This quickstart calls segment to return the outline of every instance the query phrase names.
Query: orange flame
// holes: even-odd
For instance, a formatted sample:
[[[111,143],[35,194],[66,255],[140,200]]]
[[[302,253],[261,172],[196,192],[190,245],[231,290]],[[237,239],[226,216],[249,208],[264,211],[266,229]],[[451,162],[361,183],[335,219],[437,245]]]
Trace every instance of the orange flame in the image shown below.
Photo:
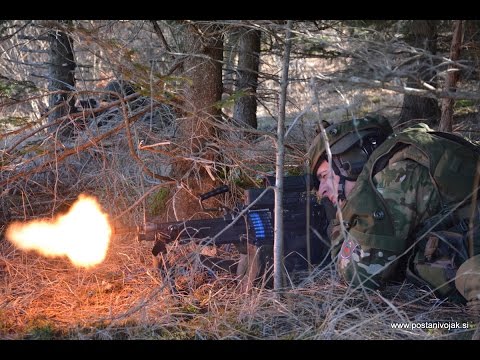
[[[47,257],[67,256],[74,265],[80,267],[92,267],[100,263],[105,259],[109,244],[112,231],[108,221],[108,215],[102,212],[100,206],[94,197],[81,194],[78,199],[72,206],[67,214],[59,216],[53,220],[34,220],[26,223],[14,222],[6,229],[6,238],[19,248],[26,250],[35,250]]]

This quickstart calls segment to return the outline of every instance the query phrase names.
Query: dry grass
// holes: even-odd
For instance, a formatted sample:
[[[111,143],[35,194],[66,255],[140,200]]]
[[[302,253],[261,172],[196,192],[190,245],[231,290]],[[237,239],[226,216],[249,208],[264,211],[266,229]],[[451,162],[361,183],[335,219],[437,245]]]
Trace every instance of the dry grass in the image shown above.
[[[388,286],[382,293],[367,291],[354,291],[343,284],[331,268],[317,269],[311,274],[296,275],[286,290],[276,293],[259,285],[245,294],[233,275],[206,269],[197,256],[203,249],[195,245],[169,247],[173,266],[166,275],[153,267],[150,243],[137,243],[132,235],[113,236],[106,260],[92,269],[75,268],[66,258],[45,258],[33,252],[21,252],[4,239],[0,239],[0,338],[7,339],[301,339],[467,339],[472,337],[478,318],[461,306],[443,303],[430,293],[406,283]],[[7,209],[11,220],[47,217],[69,206],[78,193],[87,190],[97,196],[106,210],[116,222],[137,223],[141,219],[142,205],[136,202],[146,191],[160,183],[142,174],[138,162],[131,159],[131,151],[125,133],[119,128],[110,137],[87,148],[83,147],[81,137],[73,147],[79,150],[71,156],[36,173],[31,170],[42,163],[17,163],[17,169],[1,173],[1,182],[17,171],[26,171],[30,176],[9,184],[10,188],[3,193],[2,206]],[[233,142],[225,128],[224,138],[215,145],[230,168],[237,169],[225,175],[225,183],[234,184],[240,169],[246,177],[266,172],[274,157],[273,142],[259,133],[254,146],[237,138]],[[139,152],[141,161],[162,174],[166,174],[172,157],[181,156],[174,152],[175,146],[157,145]],[[391,325],[396,323],[432,326],[455,322],[466,325],[467,329],[394,329]],[[287,165],[299,160],[304,149],[299,146],[303,132],[299,132],[291,139]],[[158,144],[174,140],[161,135],[153,139],[143,137],[140,126],[133,134],[135,145],[142,139],[148,139],[144,144]],[[239,194],[238,189],[226,200],[232,203]],[[19,150],[16,156],[20,160],[25,153]],[[222,164],[213,170],[220,172]]]
[[[33,253],[22,253],[3,241],[1,251],[1,266],[0,336],[4,339],[215,339],[427,339],[468,338],[472,336],[475,318],[459,306],[442,304],[432,295],[406,284],[391,286],[382,294],[353,292],[342,284],[330,269],[318,270],[278,296],[271,290],[256,287],[250,293],[241,293],[231,274],[207,272],[193,256],[180,256],[175,266],[177,275],[173,281],[166,281],[152,266],[148,248],[126,237],[116,237],[110,247],[107,258],[102,264],[91,270],[75,269],[65,259],[47,259]],[[445,330],[414,329],[406,330],[392,329],[392,323],[414,323],[453,322],[468,323],[468,329]]]

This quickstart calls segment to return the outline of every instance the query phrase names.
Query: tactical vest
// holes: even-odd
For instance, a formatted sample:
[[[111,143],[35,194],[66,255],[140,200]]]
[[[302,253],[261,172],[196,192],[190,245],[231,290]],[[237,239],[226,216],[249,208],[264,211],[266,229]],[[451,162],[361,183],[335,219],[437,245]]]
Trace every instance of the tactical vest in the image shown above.
[[[357,180],[357,184],[342,209],[343,218],[348,231],[365,246],[397,252],[403,252],[407,247],[407,240],[396,237],[392,217],[382,197],[377,190],[373,182],[374,175],[383,169],[394,154],[408,146],[413,146],[415,151],[409,151],[409,158],[428,168],[432,181],[439,192],[443,209],[453,209],[466,199],[465,203],[469,204],[474,187],[476,170],[480,155],[480,150],[476,145],[456,135],[445,133],[435,132],[425,124],[418,124],[391,136],[373,152]]]

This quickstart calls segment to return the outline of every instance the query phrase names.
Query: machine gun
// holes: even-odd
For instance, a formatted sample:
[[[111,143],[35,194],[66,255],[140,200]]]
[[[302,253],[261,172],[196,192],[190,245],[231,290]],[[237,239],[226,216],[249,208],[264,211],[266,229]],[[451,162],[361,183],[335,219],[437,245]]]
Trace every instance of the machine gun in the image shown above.
[[[271,250],[262,252],[271,259],[264,259],[264,263],[271,260],[274,237],[274,192],[272,187],[275,183],[275,177],[269,176],[264,179],[265,188],[253,188],[245,190],[244,197],[244,203],[231,210],[225,208],[223,217],[207,219],[199,219],[161,223],[152,218],[142,226],[138,228],[137,237],[138,241],[154,241],[152,252],[154,256],[166,251],[166,244],[177,241],[181,244],[193,241],[202,244],[208,244],[219,246],[226,244],[235,244],[240,253],[245,253],[248,243],[260,248],[266,248]],[[329,245],[326,234],[327,228],[329,222],[324,204],[318,202],[315,194],[306,186],[313,183],[313,179],[306,176],[286,176],[284,180],[283,207],[284,227],[284,262],[288,271],[307,268],[308,264],[319,264],[323,262],[328,262]],[[199,196],[200,206],[205,211],[220,210],[204,208],[203,201],[209,198],[229,191],[229,187],[225,185]],[[310,251],[307,251],[307,222],[310,230]],[[309,222],[307,214],[310,213]]]

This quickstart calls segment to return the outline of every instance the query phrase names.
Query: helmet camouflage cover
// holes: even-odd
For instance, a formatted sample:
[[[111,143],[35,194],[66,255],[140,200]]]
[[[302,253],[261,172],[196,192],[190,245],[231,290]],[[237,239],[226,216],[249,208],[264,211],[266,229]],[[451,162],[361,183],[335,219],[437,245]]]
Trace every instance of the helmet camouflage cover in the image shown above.
[[[375,116],[367,116],[363,118],[359,118],[330,125],[325,128],[330,148],[333,156],[339,155],[345,153],[355,145],[360,143],[363,139],[372,134],[377,133],[382,134],[384,139],[394,132],[387,118],[380,115]],[[312,143],[307,154],[311,172],[314,176],[325,154],[326,148],[323,135],[320,132],[315,138]]]

